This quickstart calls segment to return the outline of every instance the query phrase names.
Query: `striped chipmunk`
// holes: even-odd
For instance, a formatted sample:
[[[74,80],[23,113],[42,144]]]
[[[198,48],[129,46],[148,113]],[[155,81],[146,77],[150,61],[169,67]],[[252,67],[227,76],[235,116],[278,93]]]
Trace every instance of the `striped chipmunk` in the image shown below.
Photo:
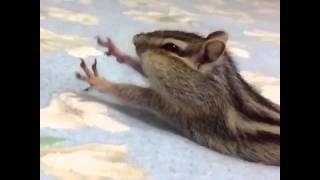
[[[80,65],[85,74],[76,73],[77,78],[86,82],[91,86],[87,90],[92,89],[111,94],[132,105],[142,107],[164,117],[167,123],[185,136],[202,145],[219,152],[227,155],[239,157],[248,161],[280,166],[280,106],[261,96],[242,78],[226,48],[228,37],[227,33],[223,31],[216,31],[204,37],[188,32],[166,30],[138,34],[133,37],[133,41],[138,58],[131,57],[117,48],[110,38],[103,39],[97,36],[98,44],[108,49],[107,55],[115,57],[119,63],[127,64],[146,78],[150,84],[150,88],[140,87],[135,85],[114,83],[100,77],[97,70],[97,62],[96,59],[90,71],[82,58]]]

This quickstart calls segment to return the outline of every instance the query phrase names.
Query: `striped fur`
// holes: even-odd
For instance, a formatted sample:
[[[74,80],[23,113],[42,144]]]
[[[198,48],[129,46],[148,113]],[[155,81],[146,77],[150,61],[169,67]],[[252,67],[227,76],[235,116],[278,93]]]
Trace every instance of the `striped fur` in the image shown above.
[[[271,165],[280,165],[280,107],[257,93],[240,75],[231,57],[225,49],[225,43],[228,38],[227,33],[220,31],[212,33],[206,37],[202,37],[196,34],[178,31],[153,31],[155,32],[137,34],[133,39],[140,61],[134,61],[128,56],[121,56],[116,58],[127,58],[122,60],[146,77],[150,84],[150,88],[144,88],[137,86],[112,83],[96,77],[85,78],[91,86],[101,87],[102,91],[110,93],[131,104],[146,108],[162,116],[173,127],[189,138],[202,145],[228,155],[240,157],[249,161],[265,163]],[[113,52],[115,57],[120,52]]]
[[[203,57],[198,55],[206,39],[197,35],[178,31],[155,31],[157,32],[146,33],[141,36],[149,45],[140,55],[142,62],[142,66],[146,73],[150,82],[151,86],[159,95],[163,97],[163,109],[159,108],[158,111],[167,116],[171,124],[198,143],[226,154],[238,156],[250,161],[260,162],[273,165],[280,165],[280,107],[257,93],[241,76],[228,52],[225,52],[219,65],[210,66],[209,70],[203,71],[197,69],[196,64]],[[163,51],[159,48],[162,42],[166,42],[166,39],[176,39],[184,42],[190,46],[181,49],[187,52],[172,53]],[[188,51],[188,48],[193,49],[197,51]],[[139,42],[135,45],[139,49]],[[170,108],[175,109],[173,113]]]

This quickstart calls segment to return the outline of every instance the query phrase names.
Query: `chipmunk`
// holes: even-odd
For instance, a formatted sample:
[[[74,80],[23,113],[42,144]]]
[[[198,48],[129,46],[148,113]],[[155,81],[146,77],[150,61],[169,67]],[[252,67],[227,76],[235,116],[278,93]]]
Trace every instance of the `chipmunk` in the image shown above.
[[[119,63],[125,63],[147,78],[150,84],[150,88],[141,87],[133,85],[113,83],[104,79],[98,75],[96,58],[91,72],[82,58],[80,64],[85,74],[76,73],[77,78],[90,84],[90,87],[102,92],[110,93],[133,105],[143,107],[163,116],[170,125],[187,137],[204,146],[227,155],[240,157],[248,161],[280,166],[280,106],[270,101],[259,94],[242,78],[226,48],[226,44],[228,40],[228,34],[223,31],[216,31],[205,37],[188,32],[174,31],[155,31],[146,33],[141,33],[134,36],[133,40],[138,58],[132,57],[120,51],[110,39],[105,40],[99,37],[97,39],[98,44],[108,49],[107,55],[113,55]]]

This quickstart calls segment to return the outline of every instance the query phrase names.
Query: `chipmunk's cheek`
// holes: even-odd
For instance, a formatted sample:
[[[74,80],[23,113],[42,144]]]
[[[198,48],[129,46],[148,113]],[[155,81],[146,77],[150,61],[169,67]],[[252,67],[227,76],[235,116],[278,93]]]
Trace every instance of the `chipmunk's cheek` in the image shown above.
[[[147,61],[145,60],[149,59],[150,55],[150,51],[145,51],[141,52],[141,50],[139,55],[142,61]]]
[[[150,50],[146,50],[146,51],[142,53],[140,59],[141,59],[143,68],[147,71],[150,71],[150,73],[157,73],[161,68],[162,70],[165,63],[166,63],[164,58],[161,55],[154,51]]]
[[[139,55],[142,65],[143,66],[149,66],[150,65],[150,61],[149,60],[151,56],[149,51],[143,51],[145,52],[141,52]]]

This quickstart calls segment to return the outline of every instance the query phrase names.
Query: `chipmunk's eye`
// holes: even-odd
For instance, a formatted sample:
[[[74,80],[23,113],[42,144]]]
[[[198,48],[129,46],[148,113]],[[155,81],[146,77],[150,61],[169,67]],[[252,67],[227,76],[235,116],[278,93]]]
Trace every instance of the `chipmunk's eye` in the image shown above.
[[[176,45],[172,43],[167,43],[163,45],[162,44],[161,48],[171,52],[175,53],[179,51],[179,47]]]

